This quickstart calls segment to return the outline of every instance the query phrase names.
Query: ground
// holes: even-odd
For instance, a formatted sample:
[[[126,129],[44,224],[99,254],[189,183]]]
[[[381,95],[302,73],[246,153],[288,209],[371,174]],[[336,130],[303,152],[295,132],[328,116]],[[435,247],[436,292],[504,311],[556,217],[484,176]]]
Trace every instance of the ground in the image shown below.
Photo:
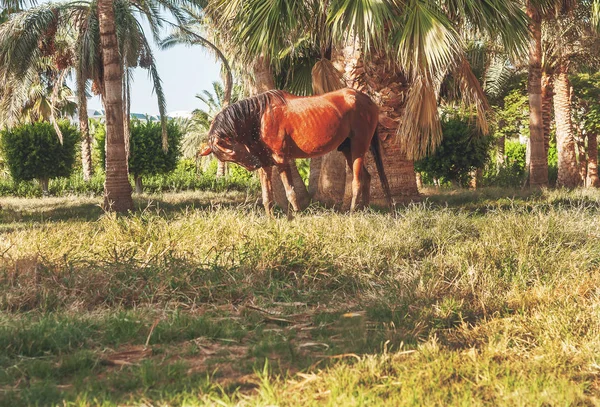
[[[349,215],[312,207],[292,221],[266,218],[253,195],[194,193],[139,197],[135,214],[126,217],[103,214],[97,198],[0,199],[0,405],[259,405],[297,406],[302,405],[600,405],[600,193],[586,190],[529,192],[486,189],[481,192],[429,192],[422,203],[399,208],[395,214],[374,210]]]

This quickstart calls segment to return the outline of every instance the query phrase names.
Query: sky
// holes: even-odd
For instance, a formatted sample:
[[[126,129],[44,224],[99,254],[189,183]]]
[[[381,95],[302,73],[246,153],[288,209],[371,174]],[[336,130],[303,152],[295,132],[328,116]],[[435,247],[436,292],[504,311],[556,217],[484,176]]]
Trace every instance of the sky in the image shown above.
[[[220,80],[220,65],[213,56],[200,46],[192,46],[178,45],[168,50],[160,50],[154,46],[157,67],[162,80],[167,104],[167,112],[179,111],[183,110],[190,111],[204,106],[202,102],[194,97],[204,89],[211,90],[213,81]],[[152,92],[153,88],[152,82],[148,75],[146,70],[137,67],[134,72],[134,78],[131,88],[131,112],[154,115],[158,114],[158,107],[156,97]],[[89,100],[89,108],[102,109],[99,97],[95,97]]]

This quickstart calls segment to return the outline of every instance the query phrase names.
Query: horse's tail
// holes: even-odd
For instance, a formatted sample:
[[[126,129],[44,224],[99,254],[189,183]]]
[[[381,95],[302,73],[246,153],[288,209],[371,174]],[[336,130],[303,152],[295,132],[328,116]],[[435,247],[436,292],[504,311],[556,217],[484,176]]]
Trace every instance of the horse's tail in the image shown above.
[[[386,200],[390,208],[393,209],[393,202],[391,197],[391,193],[387,177],[385,173],[383,164],[381,148],[381,142],[378,135],[378,129],[376,128],[373,138],[372,137],[370,148],[374,159]]]

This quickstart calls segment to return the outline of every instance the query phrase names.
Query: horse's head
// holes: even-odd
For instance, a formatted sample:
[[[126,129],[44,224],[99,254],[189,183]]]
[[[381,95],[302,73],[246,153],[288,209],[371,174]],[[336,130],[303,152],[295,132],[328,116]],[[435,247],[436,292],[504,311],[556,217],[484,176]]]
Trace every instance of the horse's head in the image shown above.
[[[221,161],[230,161],[238,164],[250,171],[255,170],[263,166],[261,159],[254,153],[250,150],[249,145],[232,137],[209,133],[209,143],[200,150],[199,155],[204,156],[208,155],[212,153]]]

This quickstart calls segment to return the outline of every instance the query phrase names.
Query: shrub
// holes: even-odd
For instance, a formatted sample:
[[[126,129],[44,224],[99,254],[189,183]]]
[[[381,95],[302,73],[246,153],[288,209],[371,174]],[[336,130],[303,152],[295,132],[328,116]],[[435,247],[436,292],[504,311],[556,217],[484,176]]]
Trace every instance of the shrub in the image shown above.
[[[131,122],[130,131],[130,146],[129,169],[135,180],[136,192],[141,193],[143,189],[142,177],[166,174],[172,171],[176,168],[178,159],[180,154],[180,145],[182,133],[178,125],[173,120],[169,121],[167,125],[168,141],[168,151],[164,152],[162,148],[162,128],[160,123],[152,122],[143,122],[135,120]],[[105,154],[104,150],[105,142],[105,131],[101,130],[96,130],[97,144],[97,148],[100,149],[99,154],[104,164],[105,161]]]
[[[471,177],[470,172],[484,166],[488,159],[488,154],[492,139],[488,136],[484,136],[478,132],[474,118],[466,116],[456,112],[452,112],[443,116],[442,123],[443,141],[433,154],[415,163],[415,170],[425,173],[425,178],[432,177],[458,184],[462,186],[467,185]]]
[[[48,194],[48,185],[49,179],[59,177],[67,177],[71,174],[76,154],[76,146],[80,137],[78,130],[66,122],[60,123],[60,128],[63,135],[63,143],[61,144],[52,124],[47,122],[30,123],[2,131],[0,135],[0,144],[6,165],[9,170],[11,176],[15,182],[28,181],[35,179],[39,180],[44,194]]]

